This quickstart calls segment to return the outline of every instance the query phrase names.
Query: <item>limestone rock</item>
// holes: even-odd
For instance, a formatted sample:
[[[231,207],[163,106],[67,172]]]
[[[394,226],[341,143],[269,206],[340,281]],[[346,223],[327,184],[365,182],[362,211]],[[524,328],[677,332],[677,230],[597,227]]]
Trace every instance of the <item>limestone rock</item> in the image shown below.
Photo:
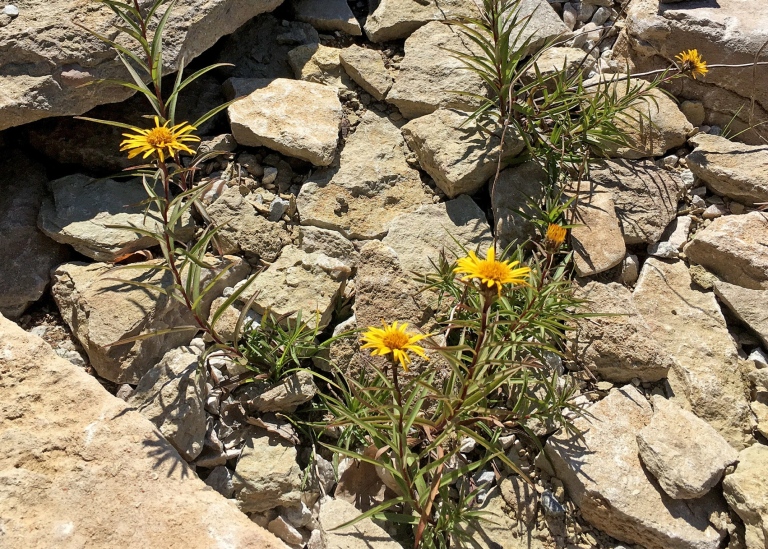
[[[749,404],[746,397],[747,388],[740,371],[740,361],[737,349],[713,294],[693,290],[691,277],[683,262],[668,263],[650,257],[644,265],[634,293],[635,304],[645,319],[658,343],[665,347],[675,361],[669,375],[669,383],[677,403],[711,424],[734,448],[740,449],[752,443]]]
[[[649,91],[645,98],[640,98],[633,102],[627,110],[614,118],[614,122],[619,130],[624,133],[629,145],[625,147],[614,144],[606,144],[605,151],[609,156],[633,159],[661,156],[667,151],[685,144],[689,134],[693,131],[693,127],[674,101],[662,91],[655,89]],[[608,89],[610,93],[615,93],[618,98],[626,96],[626,75],[610,75],[611,80],[605,81],[605,75],[585,81],[585,86],[590,86],[602,79],[601,90]],[[648,86],[642,81],[630,79],[630,87],[635,88]]]
[[[340,49],[316,44],[308,44],[296,47],[288,53],[290,64],[297,79],[339,88],[346,88],[349,80],[342,67],[340,59]]]
[[[353,44],[340,52],[340,60],[343,67],[351,79],[379,101],[384,99],[393,84],[393,78],[384,64],[381,53],[375,50],[364,48]]]
[[[738,139],[760,144],[758,135],[766,135],[764,123],[768,118],[768,74],[761,70],[753,71],[752,66],[753,61],[768,61],[768,53],[763,46],[765,39],[764,29],[768,23],[768,12],[761,10],[744,10],[744,4],[739,0],[719,0],[715,2],[683,2],[676,4],[661,4],[656,0],[633,0],[627,9],[627,30],[629,54],[637,72],[669,67],[679,53],[692,47],[696,47],[708,64],[745,64],[742,68],[713,69],[703,78],[694,79],[688,78],[676,80],[671,88],[677,97],[702,101],[706,115],[706,124],[728,125],[734,133],[750,127],[751,131],[741,135]],[[754,110],[750,105],[753,97],[755,101]]]
[[[286,314],[302,312],[302,321],[310,326],[323,328],[330,322],[335,303],[352,271],[351,266],[342,261],[319,252],[308,253],[292,244],[284,248],[279,258],[256,277],[255,281],[241,294],[240,300],[246,302],[255,292],[257,296],[252,306],[259,314],[263,314],[268,310],[278,316]]]
[[[500,139],[482,130],[474,123],[467,123],[468,113],[454,110],[439,109],[434,112],[411,121],[402,128],[403,134],[409,146],[418,156],[420,165],[434,180],[437,186],[451,198],[461,194],[474,194],[496,173],[500,148]],[[502,168],[524,148],[524,143],[513,131],[509,131],[503,153],[504,157]]]
[[[280,541],[245,517],[224,498],[206,486],[150,422],[119,399],[109,395],[92,375],[58,356],[43,341],[0,316],[0,443],[5,449],[0,456],[0,514],[3,518],[2,545],[12,547],[150,547],[218,549],[223,540],[241,549],[285,549]]]
[[[212,204],[206,208],[209,215],[219,229],[216,238],[222,252],[226,254],[244,253],[247,260],[253,263],[259,258],[267,262],[274,262],[280,254],[284,243],[288,238],[288,234],[281,223],[271,222],[255,212],[255,208],[240,194],[238,187],[227,187],[222,195]]]
[[[50,281],[50,269],[67,259],[68,254],[66,249],[43,234],[37,227],[37,220],[47,178],[44,167],[34,162],[17,150],[6,151],[0,165],[0,232],[3,236],[3,244],[0,248],[0,313],[14,319],[23,313],[27,306],[41,297]]]
[[[616,160],[604,162],[590,169],[590,178],[598,189],[609,189],[626,244],[655,243],[660,239],[664,230],[676,217],[678,204],[684,190],[683,182],[678,174],[657,167],[651,160],[639,161]]]
[[[583,438],[576,434],[569,435],[560,430],[548,440],[544,450],[553,463],[556,475],[564,482],[570,496],[579,507],[584,518],[597,528],[622,541],[639,544],[649,549],[717,549],[724,535],[709,525],[709,512],[721,510],[719,505],[704,501],[682,501],[669,498],[644,471],[638,455],[636,434],[651,422],[652,410],[645,398],[632,385],[621,389],[613,389],[606,398],[589,408],[592,419],[576,418],[573,425],[583,434]]]
[[[352,520],[361,514],[353,505],[345,501],[328,497],[321,502],[318,520],[322,531],[326,549],[356,549],[364,545],[367,549],[402,549],[401,545],[393,540],[386,531],[376,524],[369,518],[364,519],[351,526],[340,529],[336,527]]]
[[[194,460],[202,451],[206,430],[205,412],[203,408],[205,398],[205,374],[199,363],[200,350],[184,346],[170,351],[164,355],[160,362],[145,374],[139,381],[138,385],[127,402],[153,423],[180,454],[188,461]]]
[[[768,542],[768,446],[760,444],[755,444],[739,452],[739,463],[733,473],[727,474],[723,482],[724,495],[728,503],[745,523],[746,527],[746,543],[747,549],[763,549]]]
[[[406,38],[412,34],[415,30],[431,21],[438,21],[477,16],[477,9],[471,0],[430,0],[415,2],[408,0],[381,0],[375,10],[368,16],[364,28],[366,34],[372,42],[387,42],[393,40]]]
[[[768,348],[768,306],[768,290],[753,290],[730,284],[718,280],[714,286],[715,292],[718,297],[731,311],[760,337],[764,345]]]
[[[239,144],[247,146],[264,146],[286,155],[308,161],[320,167],[331,164],[335,155],[342,112],[336,89],[315,83],[282,79],[276,79],[271,81],[265,80],[260,88],[229,106],[228,111],[233,135]],[[305,107],[311,103],[311,110]]]
[[[626,253],[626,248],[615,210],[615,206],[610,194],[606,192],[596,192],[580,203],[576,211],[575,222],[580,224],[571,230],[571,240],[574,251],[574,265],[579,276],[590,276],[607,270],[621,263]]]
[[[693,499],[703,496],[720,481],[726,468],[738,461],[738,452],[727,443],[708,423],[660,396],[656,395],[651,399],[654,410],[650,423],[637,434],[637,441],[640,457],[644,465],[655,477],[664,491],[674,499]]]
[[[579,48],[567,47],[552,47],[542,52],[536,60],[536,65],[541,75],[547,82],[548,88],[554,88],[554,83],[550,80],[562,71],[564,67],[568,78],[572,77],[578,70],[584,77],[595,67],[595,60],[583,50]],[[536,71],[532,67],[525,71],[524,76],[528,81],[533,81],[536,77]]]
[[[386,234],[388,223],[398,214],[414,210],[431,201],[422,186],[418,172],[409,167],[405,159],[405,143],[399,129],[387,118],[368,110],[362,118],[355,132],[349,136],[340,157],[338,166],[316,172],[302,187],[296,202],[303,225],[311,225],[341,232],[344,236],[355,239],[378,238]]]
[[[293,413],[299,405],[304,404],[312,399],[317,391],[311,371],[302,370],[292,374],[275,385],[247,402],[248,408],[260,412],[278,412]]]
[[[82,114],[100,104],[120,102],[128,98],[133,92],[119,86],[83,86],[83,84],[105,78],[129,79],[129,75],[110,47],[86,32],[78,24],[114,39],[117,32],[111,25],[116,19],[108,6],[64,0],[26,0],[13,24],[0,28],[0,69],[6,77],[0,89],[0,130],[48,117]],[[215,44],[221,37],[231,33],[253,17],[276,8],[281,0],[258,0],[246,2],[235,0],[182,0],[176,4],[163,35],[164,73],[177,70],[182,58],[188,63]],[[135,42],[119,38],[118,43],[135,47]],[[25,64],[24,71],[16,68],[19,63]]]
[[[572,334],[571,344],[574,355],[581,364],[607,381],[618,383],[626,383],[637,377],[644,382],[654,382],[665,378],[673,363],[667,351],[658,344],[648,325],[640,314],[629,290],[617,283],[606,284],[584,280],[576,286],[576,297],[589,300],[583,307],[583,312],[604,314],[606,315],[576,319],[576,330]]]
[[[168,350],[191,342],[196,330],[168,333],[113,347],[115,342],[150,331],[195,325],[191,314],[182,304],[166,295],[119,281],[130,280],[167,287],[173,282],[168,272],[138,269],[111,271],[109,265],[74,262],[61,265],[54,271],[52,293],[63,319],[83,346],[93,367],[100,376],[116,383],[138,383],[139,379],[156,364]],[[202,309],[206,315],[211,302],[225,287],[233,285],[247,276],[249,268],[240,258],[228,256],[219,263],[209,258],[214,267],[221,268],[227,261],[234,264],[212,290],[204,301]],[[202,284],[211,280],[213,273],[205,269],[201,276]]]
[[[362,30],[358,22],[355,18],[346,0],[293,0],[292,4],[295,16],[297,20],[313,25],[317,29],[323,31],[342,31],[353,36],[362,36]]]
[[[492,201],[496,223],[496,232],[500,246],[505,247],[511,243],[515,242],[520,245],[535,234],[535,226],[529,219],[536,215],[536,210],[531,206],[531,202],[537,203],[543,196],[544,185],[547,180],[547,174],[536,161],[528,161],[522,164],[511,167],[501,172],[500,177],[496,184],[491,190]]]
[[[679,253],[687,242],[692,220],[691,216],[682,216],[674,219],[662,234],[659,242],[651,244],[647,247],[648,254],[659,258],[678,259]]]
[[[287,21],[279,19],[268,12],[252,19],[230,36],[223,39],[217,62],[233,64],[231,67],[222,67],[216,70],[230,77],[238,78],[259,79],[294,78],[294,73],[289,62],[289,52],[298,46],[319,43],[319,34],[310,24],[296,21]]]
[[[686,158],[688,168],[714,192],[748,205],[759,203],[768,202],[768,153],[764,146],[752,146],[734,142],[723,137],[706,134],[699,134],[688,140],[697,147]]]
[[[300,249],[308,253],[321,253],[333,258],[337,259],[348,265],[354,271],[359,261],[359,254],[352,242],[347,239],[338,232],[311,226],[302,226],[299,230],[299,239],[297,244]]]
[[[141,180],[117,181],[111,179],[99,180],[80,174],[76,174],[49,182],[51,194],[44,199],[39,214],[38,225],[45,234],[58,242],[71,245],[77,251],[98,261],[113,261],[119,254],[126,253],[156,245],[156,239],[123,229],[110,228],[110,225],[132,226],[145,230],[161,232],[161,218],[155,209],[145,216],[145,207],[141,203],[148,198]],[[188,215],[176,234],[182,243],[194,235],[194,224]]]
[[[397,253],[401,267],[406,272],[430,273],[434,270],[431,261],[437,263],[440,253],[444,251],[449,262],[465,255],[456,242],[473,251],[478,250],[485,252],[492,243],[490,228],[483,211],[467,196],[461,196],[456,199],[443,203],[422,206],[414,212],[403,214],[393,219],[389,226],[389,231],[382,242],[393,249]]]
[[[233,475],[233,483],[238,504],[242,512],[264,512],[279,506],[288,507],[297,507],[301,505],[302,472],[296,461],[297,453],[295,447],[279,437],[267,435],[263,430],[247,438]]]
[[[400,69],[386,100],[397,107],[403,116],[410,119],[429,114],[439,108],[455,108],[472,111],[480,103],[470,97],[455,94],[457,90],[483,95],[486,93],[482,79],[472,71],[466,70],[463,64],[444,50],[450,49],[461,52],[472,53],[467,44],[458,30],[440,22],[431,22],[417,30],[406,40],[404,57],[400,64]],[[414,0],[403,0],[415,5]]]
[[[709,226],[697,233],[683,250],[692,263],[696,263],[711,271],[727,282],[751,289],[768,289],[768,254],[765,249],[768,238],[768,213],[756,211],[747,214],[726,216],[713,220]]]

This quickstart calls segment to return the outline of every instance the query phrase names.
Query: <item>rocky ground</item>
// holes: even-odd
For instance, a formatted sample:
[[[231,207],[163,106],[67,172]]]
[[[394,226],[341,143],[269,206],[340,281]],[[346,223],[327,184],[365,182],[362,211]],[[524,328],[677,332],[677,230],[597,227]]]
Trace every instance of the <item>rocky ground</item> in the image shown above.
[[[71,119],[74,113],[140,124],[143,100],[79,83],[119,75],[117,59],[72,23],[104,31],[110,22],[103,11],[68,1],[19,0],[0,14],[0,235],[0,484],[0,545],[11,547],[217,547],[398,548],[402,537],[394,525],[364,520],[353,528],[334,530],[383,495],[386,486],[373,471],[344,459],[335,472],[329,455],[313,452],[285,416],[301,410],[319,390],[310,374],[295,373],[278,382],[224,389],[243,371],[220,356],[197,367],[206,342],[181,332],[118,346],[111,343],[143,332],[191,323],[180,303],[113,279],[118,276],[169,284],[149,269],[107,273],[119,255],[147,248],[147,240],[112,225],[157,226],[137,205],[145,197],[141,183],[107,178],[130,164],[119,150],[120,130]],[[614,314],[575,321],[560,368],[577,382],[588,416],[575,419],[581,438],[541,425],[542,453],[513,431],[503,438],[508,455],[534,482],[481,470],[473,482],[488,484],[483,506],[495,522],[473,536],[476,548],[766,549],[768,545],[768,154],[763,141],[768,107],[768,69],[754,69],[712,68],[704,80],[676,80],[673,99],[659,92],[648,113],[650,125],[625,124],[633,148],[616,149],[591,173],[591,196],[578,207],[580,225],[570,232],[576,290],[590,312]],[[225,297],[255,269],[262,269],[241,303],[255,293],[252,319],[269,309],[281,314],[302,310],[325,335],[400,319],[429,332],[434,312],[410,273],[429,270],[429,260],[458,247],[487,248],[494,232],[503,245],[532,236],[525,196],[535,196],[544,175],[532,162],[505,168],[491,198],[487,182],[495,173],[501,143],[463,125],[473,102],[453,90],[483,92],[482,82],[443,50],[469,47],[443,20],[471,14],[472,0],[254,0],[180,0],[168,39],[168,69],[193,58],[191,69],[214,61],[234,64],[210,73],[191,87],[178,119],[190,119],[227,99],[242,98],[204,126],[201,148],[223,151],[203,169],[208,214],[222,229],[222,250],[235,264],[213,292]],[[584,60],[585,76],[665,67],[683,49],[698,48],[711,65],[765,60],[766,11],[755,12],[738,0],[688,0],[659,4],[658,0],[523,1],[534,43],[561,37],[540,70]],[[353,342],[332,347],[330,356],[348,376],[358,371],[364,355]],[[177,232],[181,240],[194,240],[200,222],[190,215]],[[511,140],[501,161],[510,163],[523,144]]]

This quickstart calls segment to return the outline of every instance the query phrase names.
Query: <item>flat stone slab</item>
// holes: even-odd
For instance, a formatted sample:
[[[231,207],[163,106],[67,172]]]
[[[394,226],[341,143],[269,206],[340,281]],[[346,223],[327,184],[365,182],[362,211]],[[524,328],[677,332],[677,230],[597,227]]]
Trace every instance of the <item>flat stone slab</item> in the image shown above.
[[[739,453],[739,462],[735,471],[727,475],[723,482],[723,491],[727,502],[745,523],[746,527],[745,541],[748,549],[763,549],[768,543],[768,446],[760,444],[755,444]]]
[[[736,316],[746,324],[759,336],[766,348],[768,348],[768,290],[753,290],[720,281],[716,281],[714,288],[717,296]]]
[[[609,192],[597,192],[580,201],[574,222],[579,224],[571,230],[572,243],[574,251],[574,265],[579,276],[590,276],[607,270],[621,263],[626,253],[626,247],[616,214],[614,202]]]
[[[336,88],[315,83],[279,78],[271,81],[266,79],[250,84],[261,86],[228,107],[228,112],[233,136],[240,145],[255,147],[264,146],[286,155],[308,161],[317,166],[326,166],[331,164],[335,156],[342,117],[342,110]]]
[[[71,548],[80,547],[151,547],[220,549],[225,546],[252,549],[285,549],[281,541],[251,521],[230,502],[204,484],[150,422],[123,402],[107,393],[96,379],[57,355],[45,342],[0,316],[0,443],[5,450],[0,454],[0,515],[2,519],[2,545],[9,547]]]
[[[295,16],[297,20],[313,25],[317,29],[323,31],[342,31],[350,35],[357,36],[362,35],[362,30],[346,0],[293,0],[292,4]]]
[[[354,44],[342,50],[339,55],[341,64],[351,79],[378,100],[383,100],[393,84],[393,78],[384,64],[381,52],[371,49],[363,48]]]
[[[384,42],[408,37],[418,28],[432,21],[477,16],[476,6],[472,0],[422,0],[417,2],[410,0],[381,0],[375,10],[368,16],[364,28],[366,34],[372,42]]]

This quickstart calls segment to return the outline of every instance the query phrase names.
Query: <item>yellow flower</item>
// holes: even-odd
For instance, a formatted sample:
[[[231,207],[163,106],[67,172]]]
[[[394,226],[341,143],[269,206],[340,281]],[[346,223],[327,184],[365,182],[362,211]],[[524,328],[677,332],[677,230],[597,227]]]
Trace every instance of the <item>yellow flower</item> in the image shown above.
[[[166,155],[171,158],[175,151],[184,151],[194,155],[193,150],[183,143],[188,142],[200,141],[199,137],[189,134],[197,128],[185,122],[176,125],[168,128],[169,120],[161,125],[158,117],[154,116],[155,127],[149,129],[133,128],[136,134],[126,133],[122,135],[127,138],[121,142],[121,151],[130,151],[128,157],[130,159],[144,152],[144,159],[154,153],[158,155],[161,162],[165,160]]]
[[[557,248],[562,245],[565,240],[567,230],[559,225],[550,223],[547,230],[545,239],[545,243],[556,249]]]
[[[361,348],[369,348],[374,350],[370,353],[374,356],[392,354],[392,362],[399,362],[406,372],[408,370],[408,365],[411,361],[408,353],[412,352],[428,360],[423,347],[414,344],[428,336],[419,334],[410,336],[406,331],[407,323],[400,324],[396,321],[389,325],[383,322],[383,329],[371,327],[362,335],[365,343]]]
[[[499,295],[501,294],[502,285],[507,284],[519,285],[526,284],[526,279],[531,269],[527,267],[513,268],[520,262],[496,261],[495,256],[495,250],[492,244],[484,260],[478,258],[474,252],[470,251],[468,256],[458,260],[458,266],[454,269],[455,273],[466,274],[461,280],[479,279],[481,284],[491,288],[496,287]]]
[[[695,79],[697,74],[703,76],[708,72],[707,63],[702,58],[696,49],[695,49],[682,52],[675,57],[679,62],[681,72],[690,72],[691,76]]]

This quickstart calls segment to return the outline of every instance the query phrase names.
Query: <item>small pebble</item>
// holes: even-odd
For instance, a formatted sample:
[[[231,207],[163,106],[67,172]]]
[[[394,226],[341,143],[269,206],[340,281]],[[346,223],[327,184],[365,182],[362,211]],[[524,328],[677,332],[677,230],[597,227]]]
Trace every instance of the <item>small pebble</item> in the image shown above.
[[[712,204],[706,208],[702,215],[703,219],[714,219],[720,217],[729,213],[727,207],[722,204]]]
[[[611,10],[606,7],[602,6],[596,10],[591,20],[591,22],[598,26],[602,26],[606,22],[607,22],[611,15]]]
[[[680,172],[680,176],[683,182],[686,189],[692,189],[695,184],[696,178],[692,171],[689,169],[685,169]]]
[[[274,167],[265,167],[262,180],[262,184],[266,186],[272,184],[277,179],[278,173],[278,169]]]
[[[11,17],[16,17],[20,14],[18,7],[15,6],[15,5],[10,4],[6,5],[2,13]]]
[[[755,361],[757,368],[761,368],[760,369],[768,367],[768,354],[760,348],[756,348],[756,349],[752,351],[748,357],[748,360]]]
[[[545,514],[551,517],[556,518],[565,516],[565,509],[557,500],[549,490],[545,490],[542,494],[540,500],[542,508]]]
[[[464,454],[472,452],[476,446],[476,442],[473,438],[469,437],[465,437],[460,441],[460,445],[459,449],[460,453],[464,453]]]

